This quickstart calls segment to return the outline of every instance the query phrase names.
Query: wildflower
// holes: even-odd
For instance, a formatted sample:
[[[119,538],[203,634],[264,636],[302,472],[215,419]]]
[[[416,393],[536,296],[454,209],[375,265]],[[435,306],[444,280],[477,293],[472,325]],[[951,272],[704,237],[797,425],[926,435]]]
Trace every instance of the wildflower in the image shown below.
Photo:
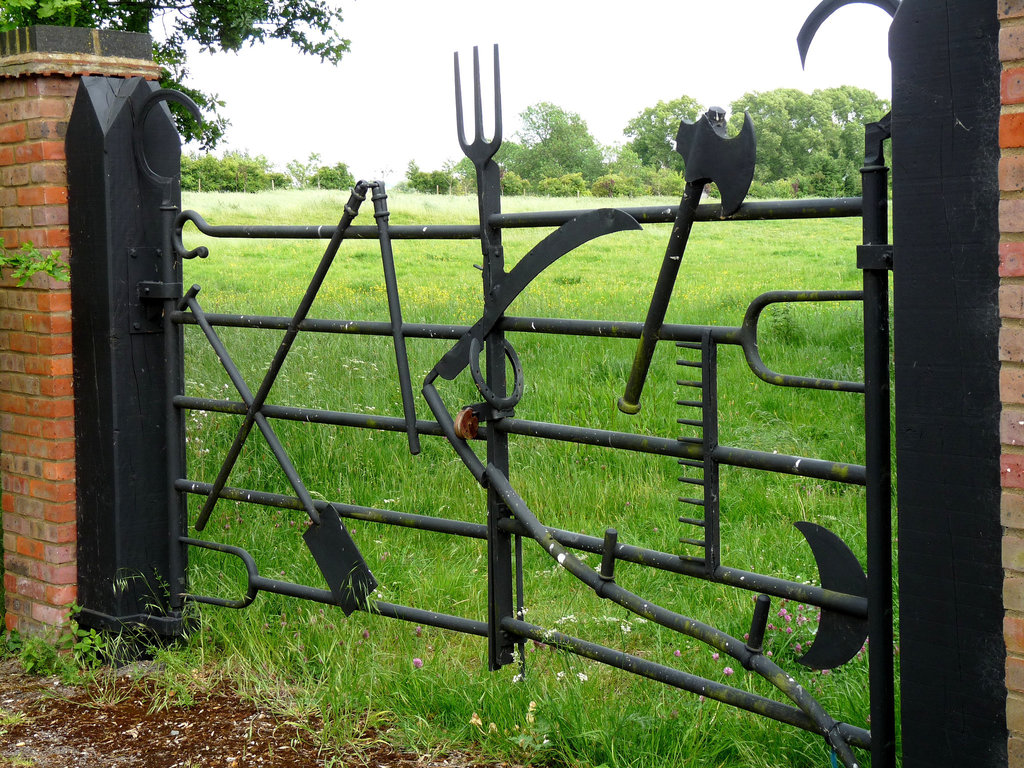
[[[422,627],[417,625],[414,630],[414,634],[418,637],[422,635]]]
[[[423,667],[423,662],[421,658],[415,657],[412,661],[414,668],[419,669]]]
[[[560,671],[556,673],[556,679],[560,681],[565,679],[565,673],[564,671]]]
[[[478,728],[482,728],[482,721],[477,712],[473,712],[469,722]]]
[[[681,651],[678,649],[677,648],[674,652],[674,656],[676,657],[680,657],[681,655]]]
[[[717,652],[713,652],[712,655],[712,659],[718,661],[721,655]]]
[[[362,635],[363,639],[368,639],[370,636],[370,632],[366,629],[362,630]]]
[[[493,734],[494,734],[498,733],[498,729],[495,723],[494,722],[490,722],[488,728],[488,733]]]
[[[723,670],[723,674],[726,676],[730,676],[734,674],[734,670],[730,667],[726,666]]]
[[[577,678],[582,682],[586,682],[589,678],[586,674],[582,672],[578,672],[577,674]]]

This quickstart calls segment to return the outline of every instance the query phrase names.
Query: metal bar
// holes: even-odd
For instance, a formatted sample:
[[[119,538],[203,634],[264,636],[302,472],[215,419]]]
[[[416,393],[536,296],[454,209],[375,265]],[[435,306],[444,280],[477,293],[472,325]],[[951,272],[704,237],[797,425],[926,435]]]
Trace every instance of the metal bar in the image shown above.
[[[507,332],[537,333],[559,335],[631,339],[639,339],[643,324],[638,322],[504,316],[498,323],[497,328]],[[308,319],[300,323],[299,330],[312,332],[378,336],[391,336],[391,327],[389,322],[317,319]],[[212,326],[280,330],[287,329],[290,317],[207,313],[206,317]],[[442,324],[403,323],[403,331],[406,338],[458,340],[470,330],[470,326]],[[708,326],[667,324],[662,327],[661,339],[667,341],[700,340]],[[718,326],[711,328],[712,336],[720,344],[743,345],[741,327]],[[187,312],[177,311],[172,314],[172,320],[176,323],[196,325],[197,321]]]
[[[379,238],[394,348],[409,449],[412,456],[420,453],[420,443],[416,428],[416,413],[403,328],[400,299],[389,231],[387,199],[384,183],[379,181],[373,191],[372,197],[379,234]]]
[[[865,409],[867,486],[866,490],[869,660],[869,679],[873,742],[871,764],[877,768],[892,768],[896,765],[894,651],[892,565],[890,403],[888,269],[876,266],[863,269],[865,364]],[[884,142],[891,136],[887,120],[866,127],[865,164],[862,173],[864,198],[863,241],[867,248],[888,243],[887,169],[885,165]]]
[[[245,598],[233,601],[222,598],[198,595],[187,595],[190,601],[234,608],[243,608],[249,605],[260,591],[269,592],[330,605],[337,605],[337,600],[331,591],[261,576],[251,555],[242,548],[188,537],[180,537],[180,543],[236,556],[243,560],[247,571],[247,594]],[[371,601],[367,607],[367,612],[416,623],[483,637],[487,637],[487,624],[481,621],[379,601]]]
[[[203,331],[232,382],[243,399],[247,416],[251,415],[252,419],[247,419],[235,440],[239,450],[245,437],[241,437],[243,430],[246,437],[250,433],[252,424],[256,424],[264,436],[270,448],[293,488],[302,500],[305,508],[314,522],[318,522],[319,518],[313,506],[312,499],[291,462],[286,452],[266,418],[261,412],[252,410],[253,395],[217,334],[205,321],[203,310],[194,297],[199,287],[194,285],[183,299],[199,322]],[[196,529],[201,531],[206,525],[216,499],[212,495],[196,520]],[[230,453],[222,465],[215,484],[223,487],[231,470]]]
[[[735,659],[747,669],[756,673],[780,690],[817,724],[816,732],[825,736],[847,766],[857,766],[847,742],[836,734],[837,723],[805,689],[769,658],[758,652],[751,651],[741,641],[714,627],[651,602],[609,580],[605,580],[591,567],[583,563],[558,543],[551,531],[541,524],[525,502],[515,491],[504,474],[495,465],[488,465],[486,474],[490,487],[500,495],[518,522],[524,525],[529,534],[558,565],[596,593],[599,597],[608,599],[634,613],[667,628],[698,640]]]
[[[369,185],[365,182],[358,182],[351,193],[329,243],[283,337],[258,390],[250,402],[246,397],[248,407],[246,416],[230,448],[214,483],[218,491],[209,498],[197,518],[196,529],[201,531],[208,520],[220,489],[224,486],[257,417],[279,373],[299,331],[299,326],[306,317],[342,243],[347,229],[357,214]],[[314,522],[320,522],[310,500],[303,498],[304,504]],[[301,498],[302,493],[296,488]]]
[[[340,517],[419,530],[482,540],[486,540],[486,525],[448,519],[321,500],[313,500],[320,512],[330,507],[336,510]],[[227,486],[221,490],[219,498],[271,507],[298,510],[303,510],[300,500],[290,496]],[[185,479],[178,479],[174,486],[176,491],[197,495],[209,496],[213,489],[213,484]]]
[[[867,617],[867,602],[865,598],[824,589],[819,587],[723,566],[719,567],[711,577],[707,576],[703,559],[684,558],[676,554],[662,552],[620,543],[616,545],[615,554],[617,559],[666,571],[711,581],[728,586],[766,594],[824,608],[859,618]],[[555,540],[566,547],[599,555],[603,554],[603,539],[571,531],[549,528]],[[502,524],[511,531],[527,534],[527,530],[513,519]]]
[[[405,418],[343,412],[287,406],[265,405],[261,412],[268,418],[336,426],[362,428],[384,431],[401,432],[406,430]],[[243,415],[246,411],[245,404],[240,402],[181,396],[173,398],[175,406],[186,409]],[[423,420],[416,420],[417,433],[443,437],[443,432],[438,422]]]
[[[188,210],[179,214],[175,221],[175,245],[180,254],[187,253],[181,242],[183,226],[191,221],[202,234],[212,238],[261,239],[331,239],[337,224],[325,225],[211,225],[196,211]],[[474,225],[399,225],[391,228],[390,235],[392,239],[424,239],[469,240],[479,239],[480,234],[479,227]],[[352,225],[346,231],[346,239],[378,240],[379,232],[377,226],[362,226]]]
[[[705,447],[698,443],[681,442],[677,439],[663,438],[551,423],[506,418],[493,424],[493,428],[507,433],[670,456],[692,459],[705,459]],[[783,454],[778,454],[718,445],[713,452],[713,459],[719,463],[857,485],[865,485],[865,466]]]
[[[862,198],[826,198],[779,201],[755,201],[745,202],[736,213],[724,220],[721,216],[721,206],[716,204],[698,205],[695,220],[701,222],[856,217],[862,214]],[[586,210],[578,210],[529,212],[499,214],[489,220],[490,225],[502,228],[557,227]],[[672,223],[676,218],[678,205],[664,206],[626,207],[620,209],[641,223]]]
[[[779,721],[820,735],[820,727],[800,709],[764,697],[640,658],[629,654],[521,621],[510,619],[503,623],[507,630],[523,637],[554,646],[619,669]],[[848,724],[840,724],[846,742],[865,749],[871,745],[871,734],[867,731]]]
[[[704,498],[705,540],[707,544],[705,548],[705,555],[707,574],[713,576],[721,562],[720,513],[720,478],[718,452],[719,429],[718,411],[717,346],[710,333],[706,333],[702,341],[702,401],[709,405],[702,410],[703,422],[702,431],[705,447],[705,465],[703,475],[705,483]]]

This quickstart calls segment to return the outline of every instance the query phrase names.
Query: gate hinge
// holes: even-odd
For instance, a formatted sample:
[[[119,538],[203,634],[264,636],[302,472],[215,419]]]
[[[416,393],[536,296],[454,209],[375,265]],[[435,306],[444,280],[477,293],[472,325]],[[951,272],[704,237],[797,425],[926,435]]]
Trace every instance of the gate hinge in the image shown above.
[[[173,283],[167,283],[156,281],[140,281],[138,284],[138,296],[140,301],[156,300],[177,299],[182,298],[182,288],[183,284],[179,282]]]
[[[137,300],[130,305],[131,334],[150,333],[158,333],[162,331],[162,323],[163,309],[161,302],[167,299],[179,299],[182,295],[182,283],[166,283],[159,281],[138,281],[137,286]]]
[[[875,245],[857,245],[857,269],[893,270],[894,246],[890,244],[877,244]]]

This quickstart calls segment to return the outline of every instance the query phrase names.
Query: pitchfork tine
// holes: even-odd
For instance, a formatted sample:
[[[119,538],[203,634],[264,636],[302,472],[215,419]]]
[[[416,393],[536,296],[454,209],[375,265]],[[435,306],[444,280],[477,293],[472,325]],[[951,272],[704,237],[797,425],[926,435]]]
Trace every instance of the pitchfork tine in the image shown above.
[[[475,165],[482,166],[492,157],[500,146],[502,138],[502,132],[498,46],[494,45],[494,85],[495,117],[494,134],[489,142],[484,137],[482,94],[480,74],[479,51],[475,46],[473,50],[474,134],[472,142],[467,141],[464,126],[464,113],[462,99],[461,78],[458,52],[454,54],[455,70],[456,112],[459,143],[465,155],[473,161]]]

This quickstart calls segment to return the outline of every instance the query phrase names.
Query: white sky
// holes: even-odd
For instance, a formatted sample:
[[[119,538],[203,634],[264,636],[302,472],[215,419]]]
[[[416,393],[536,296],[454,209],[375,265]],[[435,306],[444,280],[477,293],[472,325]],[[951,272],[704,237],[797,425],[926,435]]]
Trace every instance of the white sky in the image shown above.
[[[819,0],[634,0],[630,2],[559,0],[518,0],[514,3],[489,0],[342,0],[342,34],[351,40],[352,50],[336,68],[277,42],[258,46],[237,54],[191,55],[191,83],[226,100],[225,114],[232,122],[222,147],[266,155],[282,171],[286,162],[319,152],[324,165],[344,161],[356,177],[400,181],[411,159],[426,171],[462,157],[455,129],[453,52],[460,51],[464,90],[472,81],[472,46],[480,45],[486,133],[491,125],[492,44],[499,44],[505,137],[513,137],[520,111],[544,100],[581,115],[598,141],[606,145],[624,144],[623,127],[645,107],[686,94],[706,105],[726,106],[747,92],[791,86],[805,91],[847,84],[870,89],[883,98],[892,98],[887,39],[890,17],[869,4],[844,6],[820,28],[802,71],[795,40],[802,23]],[[464,102],[471,116],[472,94],[467,89]]]

